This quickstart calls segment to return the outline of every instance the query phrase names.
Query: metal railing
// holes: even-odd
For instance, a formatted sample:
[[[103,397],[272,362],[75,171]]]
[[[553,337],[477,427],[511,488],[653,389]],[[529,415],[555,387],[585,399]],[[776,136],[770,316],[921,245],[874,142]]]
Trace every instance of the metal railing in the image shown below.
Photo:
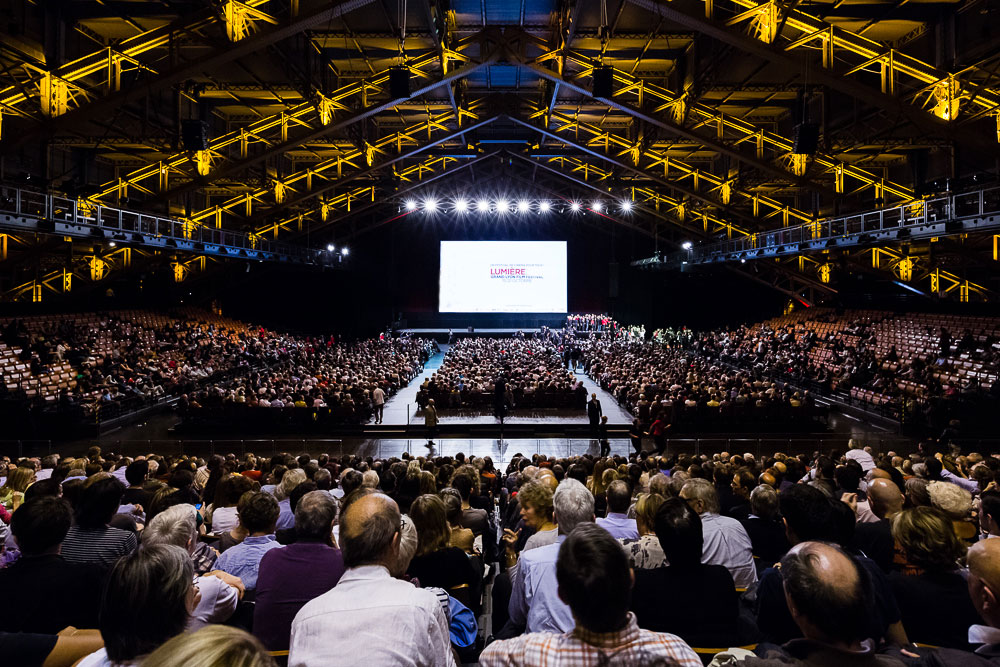
[[[1000,214],[1000,187],[991,187],[974,191],[913,202],[890,208],[824,219],[793,226],[783,227],[729,239],[698,245],[686,250],[633,262],[632,266],[671,266],[724,262],[797,253],[804,249],[817,249],[833,246],[857,245],[881,235],[889,236],[901,232],[908,238],[919,238],[922,234],[929,237],[1000,228],[1000,219],[976,219]],[[944,224],[957,221],[974,223],[974,230],[960,224],[950,229],[943,229]]]
[[[333,266],[341,263],[343,254],[272,241],[254,234],[211,227],[189,221],[112,207],[101,204],[13,187],[1,187],[0,192],[0,228],[74,237],[93,238],[161,249],[167,248],[227,258],[293,263],[322,266]],[[39,226],[40,220],[51,224]]]

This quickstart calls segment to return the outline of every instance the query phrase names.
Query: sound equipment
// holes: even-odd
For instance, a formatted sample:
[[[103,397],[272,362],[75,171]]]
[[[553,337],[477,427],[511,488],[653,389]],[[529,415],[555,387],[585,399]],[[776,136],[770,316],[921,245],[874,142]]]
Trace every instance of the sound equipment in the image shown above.
[[[182,121],[182,145],[184,150],[189,151],[202,151],[208,149],[208,123],[201,120],[186,119]]]
[[[614,84],[614,68],[602,66],[596,67],[593,71],[593,96],[597,98],[611,98],[613,94]]]
[[[410,73],[406,67],[393,67],[389,69],[389,80],[390,96],[394,99],[408,98],[410,95],[410,87],[409,83]]]
[[[818,146],[819,134],[819,127],[817,123],[803,122],[794,127],[793,146],[793,153],[810,155],[815,154]]]

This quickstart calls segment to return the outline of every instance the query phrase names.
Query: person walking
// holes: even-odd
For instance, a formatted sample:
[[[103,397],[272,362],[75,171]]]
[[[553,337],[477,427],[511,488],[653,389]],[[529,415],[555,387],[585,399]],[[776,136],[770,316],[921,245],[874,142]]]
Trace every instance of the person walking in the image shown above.
[[[666,432],[671,426],[658,417],[650,426],[648,431],[645,435],[650,435],[653,437],[658,455],[663,455],[666,449]]]
[[[384,406],[385,402],[385,393],[380,387],[376,387],[371,393],[374,410],[375,424],[381,424],[383,419]]]
[[[438,422],[438,414],[435,405],[434,399],[429,399],[424,409],[425,423],[428,439],[428,441],[425,446],[433,450],[434,444],[433,440],[436,435]]]
[[[604,414],[599,425],[599,433],[600,453],[601,457],[609,456],[611,451],[608,435],[608,417]]]

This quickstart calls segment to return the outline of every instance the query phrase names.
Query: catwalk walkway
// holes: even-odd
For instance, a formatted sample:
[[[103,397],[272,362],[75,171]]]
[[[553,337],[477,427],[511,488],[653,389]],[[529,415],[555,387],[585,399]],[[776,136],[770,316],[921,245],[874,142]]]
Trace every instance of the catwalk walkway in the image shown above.
[[[423,413],[417,408],[416,397],[420,385],[440,367],[449,345],[441,345],[441,352],[430,359],[425,366],[423,372],[387,401],[384,411],[383,426],[424,425]],[[505,423],[513,426],[525,424],[588,424],[585,410],[545,409],[519,410],[515,408],[505,419]],[[602,389],[581,371],[576,374],[583,382],[588,394],[596,393],[611,426],[629,426],[632,421],[631,415],[617,404],[613,397]],[[442,426],[457,424],[484,425],[499,423],[490,412],[479,410],[439,410],[439,421]]]

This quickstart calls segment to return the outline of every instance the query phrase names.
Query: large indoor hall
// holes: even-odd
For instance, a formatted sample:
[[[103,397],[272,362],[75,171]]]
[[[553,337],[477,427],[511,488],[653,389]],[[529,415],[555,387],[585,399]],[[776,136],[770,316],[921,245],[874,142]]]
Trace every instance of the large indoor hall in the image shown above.
[[[985,0],[5,0],[0,22],[0,667],[1000,667],[1000,438],[1000,3]]]

